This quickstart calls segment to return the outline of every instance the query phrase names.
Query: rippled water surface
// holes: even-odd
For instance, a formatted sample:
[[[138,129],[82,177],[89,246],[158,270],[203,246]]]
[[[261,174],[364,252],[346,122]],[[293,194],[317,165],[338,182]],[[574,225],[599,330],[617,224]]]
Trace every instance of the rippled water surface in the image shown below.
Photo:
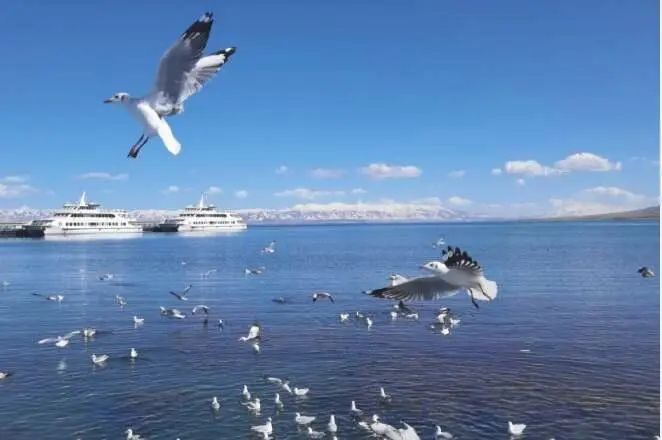
[[[235,235],[198,237],[152,234],[137,239],[76,241],[10,240],[0,241],[0,279],[12,283],[0,291],[0,369],[16,373],[0,383],[0,439],[119,439],[128,425],[149,439],[250,439],[250,427],[273,415],[277,439],[306,438],[294,427],[294,412],[317,416],[315,429],[324,430],[330,413],[336,414],[340,439],[370,438],[357,429],[348,412],[352,398],[367,414],[378,413],[386,423],[397,424],[401,418],[416,427],[422,438],[432,439],[436,423],[460,439],[507,438],[507,420],[528,424],[525,439],[650,439],[659,429],[659,280],[640,278],[635,269],[644,264],[659,269],[658,223],[513,223],[488,224],[256,227]],[[499,282],[499,298],[475,311],[466,295],[414,305],[421,313],[420,321],[389,321],[390,302],[367,297],[360,291],[381,286],[392,271],[415,276],[419,265],[438,256],[431,244],[440,236],[467,249],[484,265],[488,277]],[[272,403],[275,387],[264,381],[263,374],[289,378],[293,385],[311,388],[309,397],[297,400],[281,391],[285,409],[277,414]],[[440,304],[456,309],[463,322],[447,337],[427,328]],[[59,335],[88,325],[103,332],[87,342],[75,337],[65,349],[35,344],[41,338]],[[177,307],[188,312],[195,303],[211,306],[211,322],[206,328],[198,315],[177,322],[159,316],[158,306]],[[236,340],[256,318],[263,325],[262,353],[255,355],[250,346]],[[243,383],[263,400],[262,416],[250,415],[240,403]],[[375,316],[372,330],[357,322],[339,323],[338,313],[359,311]],[[167,292],[193,283],[189,303],[179,302]],[[310,301],[310,292],[323,289],[335,294],[336,303]],[[66,295],[60,305],[29,294],[33,291]],[[91,353],[111,355],[106,367],[94,367],[90,360]],[[379,404],[378,392],[380,384],[394,397],[390,406]],[[277,239],[277,253],[260,256],[259,248]],[[262,276],[244,276],[244,268],[266,266]],[[210,398],[219,395],[222,407],[216,416],[210,410]],[[126,296],[129,305],[122,310],[114,303],[114,295]],[[133,328],[133,314],[146,317],[143,327]],[[140,351],[137,362],[127,360],[130,346]],[[222,333],[214,325],[219,316],[228,324]],[[116,273],[113,281],[99,281],[99,274]],[[290,304],[276,304],[270,299],[284,296]],[[214,267],[218,271],[205,279],[200,274]]]

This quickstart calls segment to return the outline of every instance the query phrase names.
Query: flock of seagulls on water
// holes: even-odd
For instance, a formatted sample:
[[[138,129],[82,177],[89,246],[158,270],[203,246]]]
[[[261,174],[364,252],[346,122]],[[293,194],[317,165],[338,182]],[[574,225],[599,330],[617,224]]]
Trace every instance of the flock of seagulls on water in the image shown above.
[[[389,313],[391,320],[404,319],[419,320],[419,314],[406,301],[446,298],[464,290],[468,294],[474,306],[478,308],[477,301],[491,301],[496,298],[498,289],[495,282],[485,278],[483,268],[466,252],[457,247],[445,246],[445,241],[441,239],[434,243],[435,248],[441,249],[441,259],[425,263],[420,268],[428,272],[429,276],[413,278],[394,273],[388,276],[388,286],[363,292],[371,296],[397,301]],[[357,407],[356,401],[351,400],[349,412],[357,427],[377,438],[389,440],[416,440],[420,438],[415,428],[403,421],[400,428],[383,422],[377,413],[366,419],[363,411]],[[295,412],[294,424],[301,429],[309,439],[329,438],[335,440],[339,428],[334,414],[330,415],[325,430],[319,431],[312,426],[318,417]],[[276,387],[273,402],[278,414],[284,407],[281,391],[298,399],[304,398],[311,392],[309,387],[291,386],[289,380],[265,376],[266,381]],[[58,348],[66,348],[73,338],[79,336],[88,341],[99,333],[97,329],[88,327],[37,341],[38,345],[53,345]],[[440,307],[430,328],[437,330],[443,335],[448,335],[461,321],[449,307]],[[184,319],[188,316],[203,315],[206,326],[211,309],[207,305],[200,304],[193,306],[189,315],[176,308],[160,307],[160,316],[172,319]],[[262,327],[257,321],[250,325],[246,335],[237,339],[251,346],[256,354],[261,352]],[[264,403],[244,385],[241,392],[243,407],[256,416],[261,416]],[[252,426],[250,431],[264,439],[271,439],[275,436],[272,416],[267,418],[264,424]],[[358,311],[352,314],[345,312],[338,314],[341,324],[354,319],[365,324],[369,330],[373,325],[373,317]],[[523,435],[527,425],[508,421],[507,430],[512,439]],[[188,295],[193,287],[190,283],[180,291],[169,291],[170,295],[183,302],[189,301]],[[93,353],[90,358],[93,366],[104,367],[111,355]],[[435,425],[434,440],[449,440],[454,438],[451,433],[443,430],[440,425]],[[324,299],[336,303],[333,295],[327,292],[318,291],[311,294],[313,303]],[[58,303],[64,301],[64,294],[44,295],[33,291],[32,295]],[[394,398],[380,386],[378,398],[382,404],[390,404]],[[215,412],[221,411],[222,403],[218,396],[212,396],[209,407]],[[127,440],[145,439],[130,427],[125,432]],[[260,254],[273,254],[277,250],[273,241],[260,250]],[[647,278],[656,276],[649,267],[642,267],[637,271],[641,276]],[[127,357],[132,363],[138,359],[138,351],[131,346]],[[135,328],[145,325],[145,318],[136,315],[132,317]],[[124,297],[116,295],[115,301],[122,309],[128,304]],[[98,277],[101,282],[114,279],[114,274],[107,273]],[[8,379],[14,373],[9,371],[0,371],[0,380]],[[285,298],[280,297],[272,300],[281,304],[288,303]],[[224,320],[218,319],[219,330],[224,330]],[[211,276],[215,269],[203,273],[203,277]],[[8,287],[10,283],[3,280],[2,287]]]

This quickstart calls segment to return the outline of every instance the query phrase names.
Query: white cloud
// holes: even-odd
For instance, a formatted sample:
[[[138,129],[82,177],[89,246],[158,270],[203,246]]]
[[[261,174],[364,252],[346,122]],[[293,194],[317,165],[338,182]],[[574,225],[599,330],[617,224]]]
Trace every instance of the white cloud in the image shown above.
[[[275,169],[275,173],[281,175],[285,174],[287,173],[289,169],[287,166],[283,165],[282,165]]]
[[[318,179],[336,179],[342,177],[345,173],[345,171],[340,169],[335,169],[316,168],[310,171],[311,176]]]
[[[290,197],[302,199],[307,200],[313,200],[321,197],[334,196],[341,196],[345,195],[345,191],[340,191],[332,190],[334,191],[324,190],[314,190],[306,188],[296,188],[294,189],[286,190],[274,193],[274,196],[279,197]]]
[[[471,205],[473,202],[471,200],[457,196],[453,196],[448,199],[448,203],[455,206],[461,207],[465,207]]]
[[[465,176],[466,172],[465,170],[456,170],[452,171],[447,175],[451,178],[461,178]]]
[[[503,171],[508,174],[514,175],[535,176],[548,176],[561,174],[562,171],[546,166],[542,165],[538,162],[534,160],[517,160],[505,162]]]
[[[351,190],[350,189],[350,193],[354,195],[359,195],[366,194],[367,192],[365,189],[361,188],[355,188]]]
[[[525,186],[526,184],[526,183],[525,179],[521,178],[519,178],[516,180],[516,184],[519,186]]]
[[[181,190],[179,186],[173,185],[171,185],[166,188],[166,189],[162,191],[165,194],[172,194],[179,193]]]
[[[7,183],[15,184],[18,183],[24,183],[28,181],[29,180],[29,176],[21,175],[9,175],[11,176],[6,176],[0,179],[0,182]]]
[[[90,179],[113,181],[125,181],[130,177],[125,173],[113,174],[106,172],[88,172],[77,176],[78,179],[85,180],[92,180]]]
[[[622,166],[620,162],[611,162],[607,159],[591,153],[583,152],[570,155],[563,159],[556,162],[554,166],[550,166],[544,165],[534,160],[517,160],[505,162],[503,169],[495,168],[491,171],[493,175],[499,175],[503,172],[513,175],[520,175],[529,177],[552,176],[559,175],[571,172],[579,172],[584,171],[589,172],[620,171]]]
[[[599,187],[589,188],[584,190],[583,192],[588,195],[597,196],[603,196],[613,198],[619,198],[631,201],[637,201],[642,200],[646,198],[646,196],[640,195],[618,187],[613,187],[597,186]]]
[[[0,183],[0,198],[15,198],[20,197],[36,192],[36,188],[24,183],[14,184],[8,184]]]
[[[223,191],[220,187],[214,186],[210,186],[205,192],[207,193],[205,194],[212,195],[221,194]]]
[[[27,183],[29,180],[29,176],[10,175],[0,178],[0,198],[15,198],[25,196],[37,192],[37,189]]]
[[[570,155],[555,164],[556,168],[563,171],[595,171],[599,172],[612,171],[620,171],[622,166],[620,162],[611,162],[607,159],[592,153],[584,152],[583,152]]]
[[[583,190],[568,198],[551,198],[549,202],[553,210],[552,214],[559,216],[568,216],[598,214],[625,211],[643,208],[659,203],[656,198],[634,193],[630,191],[617,187],[599,186]]]
[[[240,199],[244,199],[248,197],[248,193],[247,191],[242,189],[243,190],[236,190],[234,194],[236,198]]]
[[[409,165],[405,166],[395,165],[390,165],[383,163],[373,163],[360,169],[361,173],[370,177],[370,178],[378,180],[392,178],[417,178],[423,173],[418,167]]]

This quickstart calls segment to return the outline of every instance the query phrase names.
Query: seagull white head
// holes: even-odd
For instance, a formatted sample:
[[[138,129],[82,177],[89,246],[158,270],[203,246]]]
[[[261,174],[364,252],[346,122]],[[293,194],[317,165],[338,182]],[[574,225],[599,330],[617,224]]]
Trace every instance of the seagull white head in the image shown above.
[[[372,417],[372,421],[374,422],[378,422],[379,420],[379,416],[376,414],[375,413]]]
[[[109,103],[125,103],[129,101],[130,97],[131,96],[127,93],[123,92],[120,92],[116,93],[112,96],[104,101],[104,103],[108,104]]]
[[[440,273],[442,274],[448,272],[448,269],[444,263],[437,261],[431,261],[421,266],[420,268],[427,271],[435,273]]]

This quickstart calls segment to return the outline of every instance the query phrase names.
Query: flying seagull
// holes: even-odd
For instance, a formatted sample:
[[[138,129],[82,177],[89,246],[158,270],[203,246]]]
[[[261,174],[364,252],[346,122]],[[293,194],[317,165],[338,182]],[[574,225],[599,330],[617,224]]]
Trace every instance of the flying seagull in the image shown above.
[[[187,294],[190,290],[193,287],[190,284],[185,287],[183,291],[178,293],[179,292],[170,291],[169,293],[174,296],[180,300],[184,301],[188,301]]]
[[[651,277],[655,277],[655,274],[653,270],[648,267],[644,266],[640,268],[636,271],[643,277],[646,278]]]
[[[313,303],[314,302],[318,300],[327,299],[331,301],[333,303],[335,302],[333,297],[330,293],[326,292],[316,292],[312,294]]]
[[[38,343],[40,345],[53,343],[56,347],[60,348],[64,348],[69,344],[69,340],[74,336],[81,333],[80,329],[66,334],[62,336],[58,336],[53,338],[47,338],[39,340]]]
[[[128,157],[136,158],[142,148],[151,137],[158,136],[171,154],[178,155],[181,149],[181,145],[174,136],[164,117],[177,115],[183,111],[183,102],[197,92],[217,73],[235,51],[234,47],[219,50],[203,57],[213,22],[213,13],[207,12],[194,22],[164,54],[160,62],[154,88],[150,94],[141,98],[134,98],[124,92],[117,93],[103,102],[121,104],[136,117],[143,127],[143,133],[129,151]]]
[[[276,241],[274,240],[275,241],[271,241],[268,245],[261,249],[260,253],[265,254],[271,254],[275,253],[276,249]]]
[[[448,248],[442,251],[443,261],[432,261],[422,266],[422,269],[428,270],[449,283],[457,285],[468,290],[472,299],[472,303],[478,308],[474,295],[482,294],[482,299],[493,300],[497,294],[497,284],[493,281],[486,279],[483,273],[483,267],[466,252],[457,247],[448,246]]]
[[[199,311],[201,310],[205,315],[208,315],[209,311],[209,307],[205,305],[196,305],[192,310],[192,315],[194,315]]]

